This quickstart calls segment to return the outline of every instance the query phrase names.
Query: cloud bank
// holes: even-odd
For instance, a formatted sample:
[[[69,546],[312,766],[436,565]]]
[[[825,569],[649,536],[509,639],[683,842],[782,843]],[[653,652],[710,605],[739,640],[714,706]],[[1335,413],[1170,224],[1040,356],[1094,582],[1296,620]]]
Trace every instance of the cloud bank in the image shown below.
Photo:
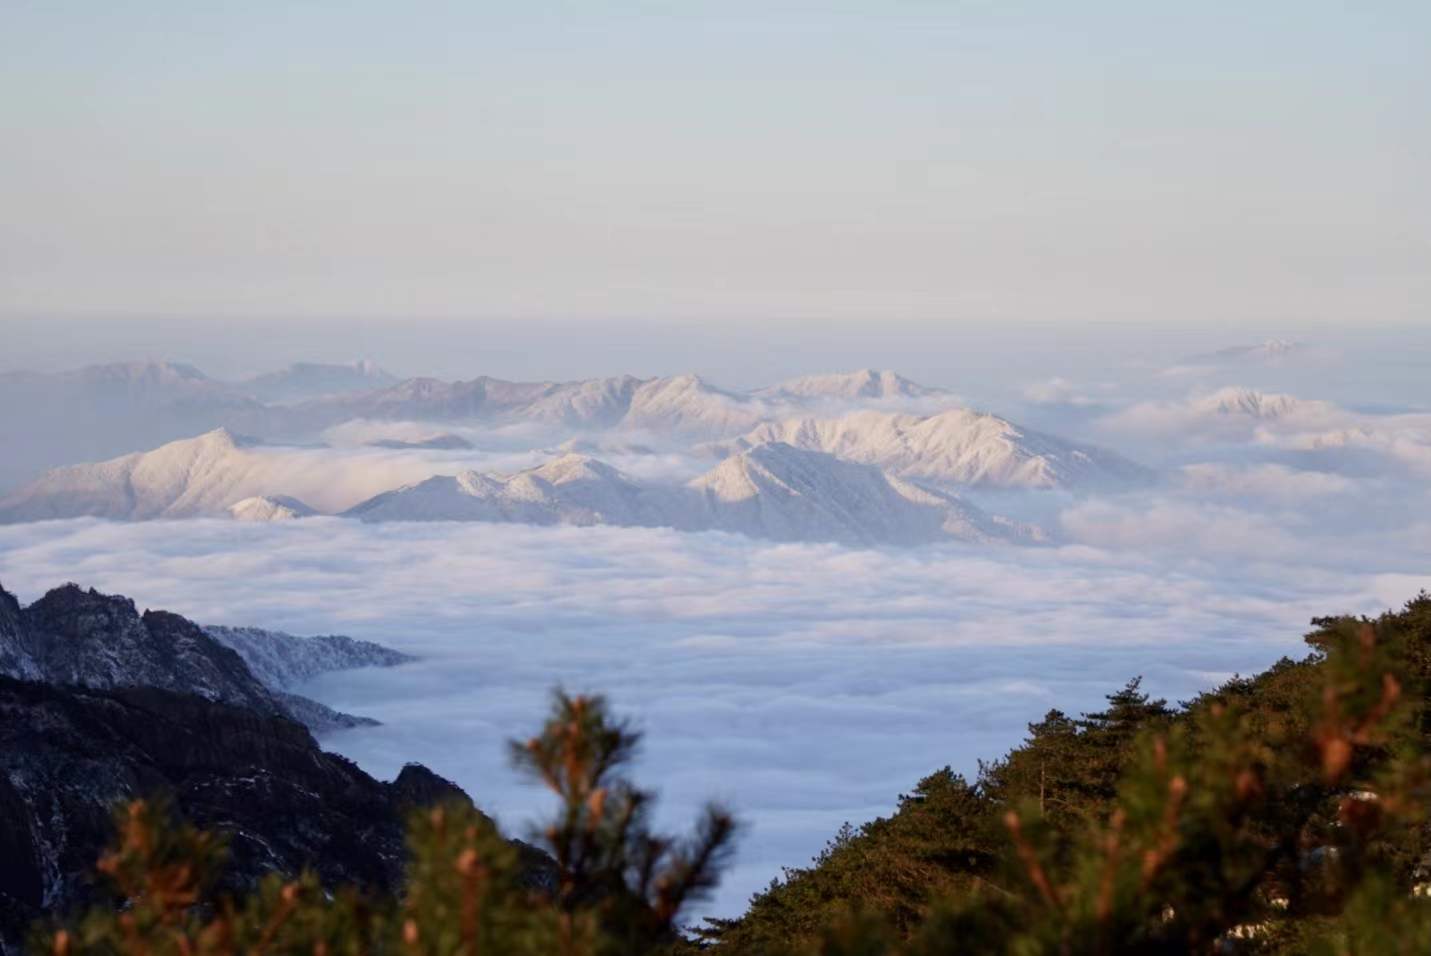
[[[454,778],[509,827],[519,830],[548,806],[505,765],[503,740],[532,730],[551,686],[603,691],[649,730],[639,776],[662,791],[662,815],[672,823],[688,819],[708,796],[728,799],[749,824],[735,869],[708,911],[732,915],[783,866],[807,860],[841,823],[882,815],[919,776],[947,763],[964,772],[1007,749],[1046,709],[1092,707],[1130,676],[1143,674],[1151,691],[1176,699],[1303,649],[1298,638],[1311,616],[1338,611],[1370,612],[1400,602],[1431,581],[1431,527],[1409,528],[1395,540],[1346,537],[1340,551],[1305,546],[1316,534],[1271,515],[1235,536],[1229,531],[1249,513],[1226,501],[1199,515],[1185,502],[1130,498],[1078,504],[1064,521],[1070,544],[1041,549],[981,549],[959,546],[893,551],[755,542],[732,535],[641,529],[446,524],[364,524],[325,518],[275,525],[247,525],[218,520],[124,524],[89,519],[0,527],[0,580],[26,600],[71,579],[211,623],[258,625],[297,633],[346,632],[422,656],[409,667],[323,678],[303,690],[330,705],[378,717],[385,726],[336,734],[325,742],[382,777],[417,759]],[[1212,519],[1216,531],[1189,534]]]

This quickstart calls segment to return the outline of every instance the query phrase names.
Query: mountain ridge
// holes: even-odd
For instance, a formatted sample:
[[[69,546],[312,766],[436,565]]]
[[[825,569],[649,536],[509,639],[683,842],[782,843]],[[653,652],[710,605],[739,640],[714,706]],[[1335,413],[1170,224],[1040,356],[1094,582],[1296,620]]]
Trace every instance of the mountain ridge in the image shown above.
[[[51,590],[25,608],[0,585],[0,673],[13,678],[101,689],[144,686],[177,691],[267,714],[294,718],[316,732],[377,723],[370,719],[344,714],[291,692],[299,680],[265,681],[258,671],[268,674],[286,673],[275,662],[288,661],[288,672],[310,675],[353,666],[394,666],[410,658],[370,643],[330,635],[313,645],[299,644],[303,639],[254,629],[204,628],[170,611],[138,610],[132,600],[69,583]]]
[[[643,485],[609,465],[584,455],[568,454],[531,469],[505,475],[470,471],[431,479],[384,493],[344,514],[367,521],[420,520],[519,521],[534,524],[614,525],[671,528],[683,531],[723,531],[776,540],[909,545],[955,540],[985,543],[1005,539],[1038,540],[1034,531],[994,519],[950,493],[927,489],[889,475],[879,469],[779,443],[751,447],[681,486]]]
[[[727,454],[770,442],[783,442],[798,448],[824,452],[853,462],[874,465],[898,476],[955,485],[1027,488],[1073,488],[1151,480],[1151,472],[1113,452],[1093,446],[1070,442],[1016,425],[1003,418],[965,408],[953,408],[927,415],[871,410],[858,411],[832,418],[798,417],[763,424],[735,440],[706,446],[708,453]]]

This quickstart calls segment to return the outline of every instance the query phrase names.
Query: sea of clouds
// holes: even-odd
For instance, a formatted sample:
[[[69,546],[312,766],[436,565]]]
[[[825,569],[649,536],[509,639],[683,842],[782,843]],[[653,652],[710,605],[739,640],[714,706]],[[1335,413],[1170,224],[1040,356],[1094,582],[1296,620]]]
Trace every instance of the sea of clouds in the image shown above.
[[[376,717],[383,726],[337,733],[323,742],[385,779],[414,759],[455,780],[517,833],[550,807],[547,799],[507,767],[504,741],[535,731],[552,687],[603,692],[647,732],[638,778],[661,792],[661,820],[677,827],[711,797],[728,802],[746,823],[736,864],[706,912],[731,915],[785,866],[805,863],[843,821],[860,822],[888,812],[921,776],[946,764],[968,774],[1018,741],[1026,724],[1053,707],[1088,710],[1133,675],[1156,694],[1177,700],[1304,650],[1299,638],[1312,616],[1336,612],[1372,613],[1401,603],[1431,580],[1431,523],[1413,521],[1392,537],[1315,530],[1222,502],[1204,504],[1160,494],[1073,503],[1064,513],[1061,546],[887,550],[766,543],[723,534],[683,534],[662,530],[437,523],[370,525],[330,518],[269,525],[210,520],[124,524],[90,519],[0,527],[0,581],[26,601],[69,579],[207,622],[265,626],[302,634],[340,632],[380,641],[422,658],[401,669],[330,674],[305,690],[335,707]]]
[[[841,825],[886,814],[921,777],[947,764],[966,774],[1009,749],[1047,709],[1088,710],[1135,675],[1155,694],[1177,701],[1306,649],[1300,638],[1315,615],[1381,612],[1431,586],[1431,406],[1420,366],[1373,367],[1319,352],[1249,350],[1131,374],[1043,379],[994,409],[1028,425],[1109,445],[1159,470],[1151,488],[1103,494],[969,492],[984,508],[1036,521],[1051,533],[1049,546],[940,546],[903,550],[767,543],[719,533],[482,524],[365,524],[331,517],[268,525],[209,520],[120,523],[86,519],[0,527],[0,581],[26,601],[69,579],[208,623],[263,626],[303,634],[343,632],[417,654],[417,662],[392,670],[329,674],[304,690],[327,703],[384,722],[323,740],[384,779],[414,759],[455,780],[518,834],[551,806],[506,764],[505,741],[536,730],[553,686],[604,693],[647,732],[637,778],[661,793],[661,821],[679,827],[709,798],[727,801],[745,823],[734,868],[705,912],[732,916],[785,866],[803,865]],[[418,466],[524,468],[550,456],[561,436],[525,431],[355,421],[326,433],[327,451],[358,477]],[[651,480],[680,480],[707,465],[649,435],[588,435],[582,449]],[[477,446],[468,452],[384,452],[366,445],[377,437],[417,439],[455,431]],[[1272,393],[1262,415],[1217,412],[1220,390],[1247,383]],[[1374,405],[1354,405],[1351,393],[1375,397]]]

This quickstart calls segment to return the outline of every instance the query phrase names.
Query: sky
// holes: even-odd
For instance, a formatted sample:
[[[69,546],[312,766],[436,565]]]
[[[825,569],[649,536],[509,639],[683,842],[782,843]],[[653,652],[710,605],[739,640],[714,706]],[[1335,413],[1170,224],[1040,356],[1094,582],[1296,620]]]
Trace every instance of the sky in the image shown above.
[[[0,11],[0,322],[32,339],[56,316],[158,317],[223,324],[431,318],[677,325],[722,322],[816,334],[829,323],[879,323],[903,331],[1032,321],[1355,325],[1424,323],[1431,298],[1430,63],[1423,53],[1431,12],[1422,2],[1205,4],[923,2],[723,3],[193,3],[10,0]]]

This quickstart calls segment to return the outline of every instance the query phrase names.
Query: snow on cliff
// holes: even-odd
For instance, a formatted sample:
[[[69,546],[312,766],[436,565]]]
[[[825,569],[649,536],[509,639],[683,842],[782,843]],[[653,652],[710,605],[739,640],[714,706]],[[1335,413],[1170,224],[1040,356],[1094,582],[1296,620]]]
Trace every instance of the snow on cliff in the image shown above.
[[[358,640],[342,635],[326,635],[303,637],[260,628],[205,625],[202,629],[213,639],[237,652],[254,675],[268,687],[281,690],[293,690],[303,683],[325,673],[367,667],[391,667],[414,660],[411,656],[369,641]]]

